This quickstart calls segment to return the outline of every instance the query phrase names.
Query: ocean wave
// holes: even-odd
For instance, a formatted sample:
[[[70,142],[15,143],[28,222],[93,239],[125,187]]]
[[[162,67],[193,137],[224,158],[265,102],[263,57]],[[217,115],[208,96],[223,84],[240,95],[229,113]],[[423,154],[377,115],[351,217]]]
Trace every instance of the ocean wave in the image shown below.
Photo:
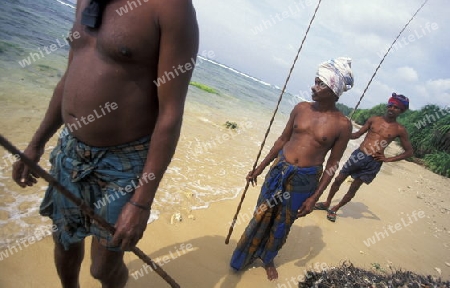
[[[77,4],[75,3],[70,4],[60,0],[56,0],[56,1],[65,6],[68,6],[72,8],[73,9],[77,8],[73,5]]]
[[[197,57],[204,61],[206,61],[214,65],[216,65],[223,68],[228,70],[234,73],[244,77],[252,80],[265,86],[267,86],[280,90],[280,87],[277,86],[266,82],[257,78],[242,72],[236,69],[226,65],[198,55]]]

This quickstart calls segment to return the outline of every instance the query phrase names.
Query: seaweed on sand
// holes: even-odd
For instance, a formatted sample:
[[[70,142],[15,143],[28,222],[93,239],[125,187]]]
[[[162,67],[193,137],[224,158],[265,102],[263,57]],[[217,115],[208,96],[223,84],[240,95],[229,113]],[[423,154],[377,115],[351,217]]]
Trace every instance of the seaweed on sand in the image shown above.
[[[392,268],[390,274],[380,269],[372,271],[365,270],[361,268],[355,267],[351,262],[344,262],[340,266],[318,272],[314,271],[307,271],[304,281],[300,282],[298,288],[339,288],[343,287],[354,288],[358,287],[383,288],[399,287],[406,288],[450,288],[450,281],[444,281],[429,275],[428,276],[420,275],[410,271],[397,270]]]

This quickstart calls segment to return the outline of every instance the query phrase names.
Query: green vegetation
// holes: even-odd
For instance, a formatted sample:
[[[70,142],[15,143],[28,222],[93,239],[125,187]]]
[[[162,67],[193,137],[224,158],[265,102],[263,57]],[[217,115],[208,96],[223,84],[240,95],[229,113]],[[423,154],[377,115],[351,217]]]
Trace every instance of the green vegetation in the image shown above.
[[[233,130],[238,128],[238,124],[234,122],[226,121],[226,123],[224,124],[227,129],[231,129]]]
[[[206,85],[196,82],[192,81],[191,80],[190,85],[191,85],[200,89],[206,92],[214,94],[219,94],[219,92],[215,89]]]
[[[353,110],[353,109],[349,107],[344,104],[340,103],[336,103],[336,105],[337,109],[341,112],[346,116],[349,116]]]
[[[370,109],[360,109],[356,111],[353,115],[352,119],[358,124],[363,125],[370,117],[375,116],[381,116],[385,114],[386,110],[386,104],[380,104]]]
[[[450,177],[450,112],[449,108],[444,108],[434,105],[427,105],[419,110],[409,110],[398,117],[398,122],[405,126],[408,132],[410,140],[414,150],[415,162],[422,163],[432,171],[443,176]],[[357,124],[363,125],[368,118],[372,116],[380,116],[385,114],[386,108],[386,104],[381,104],[369,109],[362,109],[355,112],[353,119]]]
[[[429,154],[425,155],[424,160],[425,160],[425,164],[429,169],[438,174],[448,177],[450,177],[450,154],[443,152],[436,152],[438,153]]]

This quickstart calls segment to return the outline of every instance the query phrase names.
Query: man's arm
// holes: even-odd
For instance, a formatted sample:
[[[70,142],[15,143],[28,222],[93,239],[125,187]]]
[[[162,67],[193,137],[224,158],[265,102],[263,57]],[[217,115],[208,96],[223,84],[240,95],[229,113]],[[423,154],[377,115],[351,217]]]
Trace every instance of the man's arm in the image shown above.
[[[289,140],[292,134],[293,130],[293,126],[294,120],[297,114],[301,104],[297,104],[291,112],[289,119],[282,133],[278,139],[277,139],[267,155],[255,169],[254,171],[250,171],[246,178],[253,185],[257,185],[257,176],[261,174],[264,170],[277,156],[279,152]]]
[[[65,73],[58,83],[54,90],[53,95],[50,101],[49,106],[41,123],[24,152],[25,156],[26,156],[37,163],[42,155],[46,144],[63,123],[61,108],[65,81],[68,69],[72,60],[72,50],[70,50],[69,55],[68,66]],[[12,176],[14,181],[21,187],[31,186],[38,181],[34,178],[38,176],[31,172],[27,166],[19,160],[13,166]]]
[[[326,165],[325,170],[313,195],[306,200],[304,202],[298,212],[298,217],[302,217],[312,212],[314,206],[331,181],[336,171],[339,166],[339,162],[341,159],[345,150],[350,139],[352,126],[349,120],[341,127],[341,132],[338,138],[331,149],[331,152]]]
[[[185,73],[181,73],[174,79],[158,86],[158,116],[150,144],[148,156],[143,173],[153,173],[155,178],[146,189],[137,190],[133,197],[133,201],[147,205],[151,205],[158,185],[165,171],[171,160],[176,148],[180,133],[183,116],[185,100],[189,84],[194,68],[192,61],[196,59],[198,50],[199,35],[195,11],[190,1],[168,1],[173,3],[165,3],[164,14],[160,16],[160,49],[158,65],[158,77],[163,77],[167,71],[172,71],[174,67],[183,66]]]
[[[373,156],[376,160],[384,162],[393,162],[402,160],[410,157],[413,156],[414,152],[413,148],[410,142],[407,131],[402,125],[398,136],[400,139],[401,144],[404,150],[404,152],[396,156],[388,158],[385,157],[384,154],[377,154]]]
[[[350,139],[355,140],[353,139],[358,139],[360,137],[368,131],[373,121],[374,117],[370,117],[366,122],[357,132],[351,134],[351,135]]]
[[[143,170],[142,178],[152,174],[151,181],[144,181],[145,184],[137,188],[131,200],[140,205],[150,208],[153,202],[156,191],[165,171],[171,160],[175,150],[180,133],[186,96],[193,69],[192,61],[196,59],[198,50],[199,35],[197,22],[194,8],[189,0],[167,0],[159,6],[160,46],[158,64],[158,77],[163,77],[167,71],[172,71],[174,67],[183,66],[185,71],[173,79],[159,86],[157,91],[159,104],[157,121],[152,136],[146,162]],[[121,244],[123,250],[128,250],[135,245],[142,236],[147,224],[150,211],[138,207],[134,205],[125,205],[116,224],[116,232],[112,243]]]

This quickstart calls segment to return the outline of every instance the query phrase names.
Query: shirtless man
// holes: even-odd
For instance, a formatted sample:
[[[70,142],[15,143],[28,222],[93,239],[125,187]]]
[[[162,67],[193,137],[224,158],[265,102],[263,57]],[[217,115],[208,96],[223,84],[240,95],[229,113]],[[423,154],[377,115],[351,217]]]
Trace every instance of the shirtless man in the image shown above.
[[[370,184],[380,170],[383,162],[392,162],[405,159],[413,155],[413,149],[408,137],[406,129],[396,121],[397,117],[409,108],[409,100],[407,97],[393,93],[388,102],[386,114],[383,116],[375,116],[370,118],[360,130],[351,134],[351,139],[356,139],[368,132],[364,140],[358,149],[353,152],[350,158],[345,164],[330,189],[326,202],[320,202],[315,205],[315,209],[320,210],[327,210],[327,219],[335,223],[336,218],[336,213],[341,207],[350,202],[363,183]],[[333,198],[343,182],[350,174],[354,180],[351,184],[349,189],[340,202],[329,210],[328,209]],[[398,136],[404,151],[404,152],[394,157],[386,158],[384,155],[384,149]]]
[[[327,152],[331,150],[330,156],[326,165],[326,169],[337,165],[343,155],[351,134],[351,123],[336,107],[336,102],[342,94],[353,86],[353,78],[350,66],[350,58],[339,58],[320,64],[314,86],[311,88],[313,103],[301,102],[294,107],[284,130],[265,158],[255,170],[250,172],[246,179],[253,185],[257,183],[257,178],[272,161],[276,159],[267,175],[260,194],[253,218],[250,222],[240,240],[233,254],[230,265],[234,270],[241,270],[258,258],[262,260],[269,280],[273,280],[279,277],[273,260],[285,242],[291,226],[298,217],[303,217],[312,211],[316,202],[331,181],[333,175],[322,174],[322,168]]]
[[[117,229],[113,238],[80,212],[78,208],[51,187],[47,190],[39,213],[51,218],[59,229],[54,233],[55,247],[55,264],[63,287],[79,287],[79,273],[84,254],[84,238],[92,233],[91,256],[92,262],[90,272],[105,287],[124,287],[128,278],[128,271],[123,260],[124,251],[129,250],[141,239],[146,228],[151,206],[160,181],[174,153],[179,137],[188,85],[194,68],[199,38],[195,11],[190,0],[142,0],[139,7],[135,1],[119,0],[104,1],[78,0],[75,19],[69,39],[71,45],[67,70],[57,85],[44,118],[25,151],[26,155],[38,163],[48,141],[61,126],[65,127],[51,156],[52,175],[77,196],[85,200],[102,216]],[[14,164],[13,178],[21,187],[32,186],[36,181],[35,177],[21,161]],[[122,6],[136,5],[127,13],[118,13]],[[102,200],[107,200],[105,205],[96,205]]]

